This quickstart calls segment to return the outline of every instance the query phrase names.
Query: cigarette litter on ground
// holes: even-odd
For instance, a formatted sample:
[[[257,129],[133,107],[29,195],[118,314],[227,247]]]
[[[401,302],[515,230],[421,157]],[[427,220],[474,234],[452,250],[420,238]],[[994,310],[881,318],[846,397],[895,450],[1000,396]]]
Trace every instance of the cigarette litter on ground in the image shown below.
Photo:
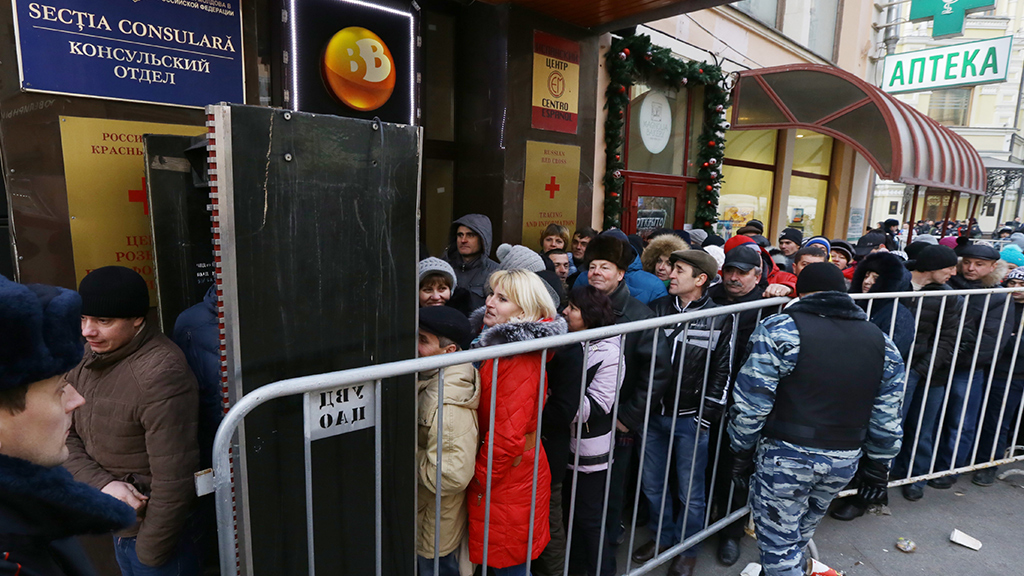
[[[761,565],[757,563],[747,563],[747,565],[740,574],[740,576],[760,576],[762,569]]]
[[[916,543],[911,540],[905,538],[899,537],[896,543],[896,548],[903,552],[908,553],[912,553],[916,551],[917,547]]]
[[[964,533],[957,529],[954,529],[949,537],[951,541],[974,550],[980,550],[982,544],[979,540]]]

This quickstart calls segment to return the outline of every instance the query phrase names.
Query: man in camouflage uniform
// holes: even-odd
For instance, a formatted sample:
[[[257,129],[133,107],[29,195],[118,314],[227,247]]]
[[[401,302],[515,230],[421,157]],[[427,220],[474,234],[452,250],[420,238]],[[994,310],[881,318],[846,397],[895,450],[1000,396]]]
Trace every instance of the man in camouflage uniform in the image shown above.
[[[800,300],[757,325],[749,344],[749,357],[737,377],[728,431],[735,460],[732,477],[742,487],[752,472],[751,505],[763,567],[767,576],[836,575],[829,567],[803,557],[803,552],[834,496],[857,475],[861,483],[861,495],[869,502],[878,501],[885,490],[889,464],[900,448],[902,431],[900,411],[904,389],[904,364],[896,346],[845,293],[845,280],[837,267],[827,263],[808,264],[796,282]],[[854,355],[841,371],[835,369],[834,358],[838,350]]]

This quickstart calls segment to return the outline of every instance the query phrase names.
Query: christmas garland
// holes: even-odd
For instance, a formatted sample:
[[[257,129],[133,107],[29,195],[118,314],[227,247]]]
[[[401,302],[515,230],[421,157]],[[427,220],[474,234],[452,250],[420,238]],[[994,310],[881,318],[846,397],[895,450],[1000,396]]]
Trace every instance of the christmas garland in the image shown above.
[[[619,227],[622,208],[623,169],[622,150],[624,144],[625,111],[629,103],[629,88],[639,80],[651,87],[684,89],[690,86],[704,86],[704,119],[696,157],[699,164],[697,194],[697,205],[693,228],[710,230],[717,220],[719,193],[722,180],[721,173],[725,144],[725,132],[731,126],[725,120],[725,111],[729,104],[729,93],[726,87],[726,75],[719,66],[705,62],[689,62],[674,58],[669,49],[653,45],[648,35],[636,35],[619,39],[613,42],[606,56],[606,67],[610,77],[610,83],[606,91],[606,107],[608,111],[605,127],[606,154],[604,228]]]

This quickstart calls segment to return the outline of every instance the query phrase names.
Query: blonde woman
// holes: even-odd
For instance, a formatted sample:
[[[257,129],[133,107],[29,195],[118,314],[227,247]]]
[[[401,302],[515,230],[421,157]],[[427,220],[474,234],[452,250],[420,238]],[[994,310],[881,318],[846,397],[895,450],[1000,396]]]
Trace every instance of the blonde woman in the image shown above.
[[[542,351],[483,361],[479,367],[482,385],[478,416],[482,442],[477,457],[474,478],[466,491],[469,511],[470,559],[476,565],[484,562],[484,532],[488,532],[487,565],[499,576],[525,576],[527,559],[536,559],[550,540],[549,525],[550,471],[537,433]],[[540,278],[533,272],[518,269],[497,271],[489,277],[489,293],[485,306],[471,315],[471,326],[480,332],[472,347],[482,347],[529,340],[566,333],[566,321],[557,315],[554,303]],[[535,458],[539,460],[536,482],[537,498],[534,506],[533,541],[529,542],[531,502]],[[489,527],[485,526],[488,453],[492,453]],[[490,428],[492,404],[494,408],[494,425]],[[497,379],[492,381],[497,363]]]

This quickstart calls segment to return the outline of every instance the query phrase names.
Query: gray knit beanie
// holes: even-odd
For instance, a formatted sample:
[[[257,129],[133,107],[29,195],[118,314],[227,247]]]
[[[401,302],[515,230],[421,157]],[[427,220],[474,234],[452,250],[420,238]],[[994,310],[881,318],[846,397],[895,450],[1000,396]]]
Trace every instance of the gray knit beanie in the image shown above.
[[[702,245],[704,241],[708,238],[708,234],[705,230],[701,229],[691,229],[689,232],[691,244]]]
[[[440,273],[446,276],[450,282],[450,287],[453,291],[457,285],[456,276],[453,268],[446,261],[433,257],[429,257],[420,261],[418,267],[418,281],[421,283],[425,276],[432,273]]]
[[[500,264],[499,269],[504,270],[523,269],[538,273],[546,269],[543,259],[538,253],[523,245],[517,245],[501,244],[497,249],[496,254]]]

